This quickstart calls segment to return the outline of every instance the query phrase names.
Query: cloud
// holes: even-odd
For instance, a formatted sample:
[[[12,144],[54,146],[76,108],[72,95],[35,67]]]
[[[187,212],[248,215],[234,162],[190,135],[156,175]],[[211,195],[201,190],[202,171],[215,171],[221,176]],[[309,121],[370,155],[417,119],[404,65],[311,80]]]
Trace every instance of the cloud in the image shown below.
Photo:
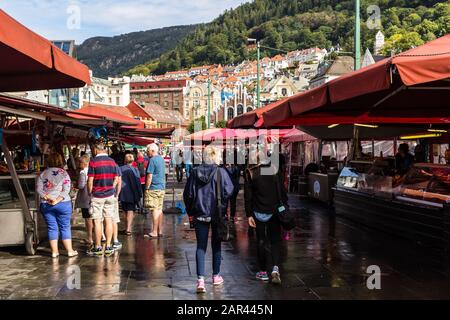
[[[177,25],[201,23],[211,21],[227,9],[233,8],[249,0],[104,0],[100,1],[90,0],[0,0],[0,7],[15,18],[33,30],[51,39],[74,39],[79,42],[93,36],[110,36],[119,34]],[[67,28],[67,20],[69,16],[66,9],[72,5],[80,7],[81,20],[80,29],[71,30]]]

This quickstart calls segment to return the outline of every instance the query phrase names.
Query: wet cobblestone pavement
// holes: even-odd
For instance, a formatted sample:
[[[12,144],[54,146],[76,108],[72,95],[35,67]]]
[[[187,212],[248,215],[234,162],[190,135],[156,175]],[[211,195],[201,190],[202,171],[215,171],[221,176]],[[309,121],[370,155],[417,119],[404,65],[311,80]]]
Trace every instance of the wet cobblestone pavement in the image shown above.
[[[62,254],[58,259],[52,259],[44,242],[36,256],[26,256],[24,248],[0,248],[0,299],[169,299],[182,300],[205,299],[412,299],[450,299],[450,263],[440,255],[400,238],[354,224],[345,219],[335,218],[332,211],[320,204],[299,199],[295,196],[290,196],[291,206],[298,214],[298,227],[291,232],[290,239],[283,242],[282,286],[277,286],[257,281],[254,276],[256,271],[256,256],[255,239],[247,234],[247,223],[243,216],[243,200],[241,194],[238,200],[238,220],[236,224],[236,239],[232,242],[223,244],[222,274],[226,284],[217,288],[212,288],[211,279],[207,279],[207,293],[200,295],[195,294],[195,234],[189,227],[186,215],[165,214],[165,236],[161,239],[149,240],[142,238],[143,231],[150,227],[149,216],[136,215],[133,237],[120,236],[124,248],[110,257],[95,258],[85,255],[85,248],[80,241],[84,238],[83,221],[79,217],[73,229],[74,245],[81,255],[69,259]],[[381,269],[381,290],[369,290],[366,285],[367,269],[371,265],[378,265]],[[81,289],[68,289],[67,281],[78,266],[81,272]],[[207,272],[211,273],[211,251],[209,245],[207,256]],[[166,205],[172,206],[172,194],[167,194]],[[175,191],[177,199],[181,196],[182,184]]]

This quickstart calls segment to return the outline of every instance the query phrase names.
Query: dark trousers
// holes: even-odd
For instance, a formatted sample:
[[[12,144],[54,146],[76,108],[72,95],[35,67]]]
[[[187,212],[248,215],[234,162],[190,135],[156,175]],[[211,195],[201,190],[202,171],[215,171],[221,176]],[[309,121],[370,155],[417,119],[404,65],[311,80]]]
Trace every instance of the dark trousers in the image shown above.
[[[178,182],[181,182],[183,179],[183,166],[181,165],[176,165],[176,177]]]
[[[236,208],[237,194],[232,196],[231,196],[229,200],[227,202],[225,208],[225,214],[229,213],[228,212],[228,207],[230,207],[230,217],[233,218],[236,216]]]
[[[257,254],[259,267],[260,271],[266,271],[270,273],[272,270],[273,266],[279,266],[280,261],[281,243],[281,226],[277,216],[273,215],[269,221],[265,222],[261,222],[255,218],[256,226],[257,248]]]
[[[205,276],[205,256],[207,248],[208,242],[208,238],[210,226],[212,231],[211,242],[212,251],[213,257],[212,261],[213,267],[213,275],[219,275],[222,256],[221,258],[221,240],[218,233],[217,225],[213,223],[208,223],[199,221],[195,221],[195,229],[197,241],[196,259],[197,269],[197,276]]]

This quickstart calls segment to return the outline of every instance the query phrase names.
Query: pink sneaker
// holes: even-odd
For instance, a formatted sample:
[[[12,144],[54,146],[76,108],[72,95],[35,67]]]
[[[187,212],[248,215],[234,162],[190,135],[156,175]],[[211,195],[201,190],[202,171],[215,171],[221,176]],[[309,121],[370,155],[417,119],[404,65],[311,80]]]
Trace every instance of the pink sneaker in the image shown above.
[[[204,279],[198,279],[197,282],[197,293],[206,293],[205,283]]]
[[[215,275],[214,277],[213,275],[213,284],[214,286],[218,286],[224,283],[224,282],[223,278],[219,275]]]

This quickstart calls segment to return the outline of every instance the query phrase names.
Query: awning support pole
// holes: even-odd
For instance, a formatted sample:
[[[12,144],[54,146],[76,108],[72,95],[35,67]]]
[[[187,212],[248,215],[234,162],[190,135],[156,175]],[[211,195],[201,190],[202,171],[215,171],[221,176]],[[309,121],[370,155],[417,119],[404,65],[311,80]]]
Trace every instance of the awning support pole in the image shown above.
[[[34,232],[35,227],[34,224],[33,219],[23,190],[17,173],[11,155],[10,151],[5,140],[3,140],[1,146],[6,162],[7,166],[12,178],[13,183],[17,193],[22,209],[24,215],[26,232]]]
[[[388,95],[383,98],[373,105],[369,112],[371,111],[380,105],[384,102],[400,92],[401,91],[407,88],[405,87],[407,86],[403,85],[402,86],[398,88],[394,91],[392,92]]]

